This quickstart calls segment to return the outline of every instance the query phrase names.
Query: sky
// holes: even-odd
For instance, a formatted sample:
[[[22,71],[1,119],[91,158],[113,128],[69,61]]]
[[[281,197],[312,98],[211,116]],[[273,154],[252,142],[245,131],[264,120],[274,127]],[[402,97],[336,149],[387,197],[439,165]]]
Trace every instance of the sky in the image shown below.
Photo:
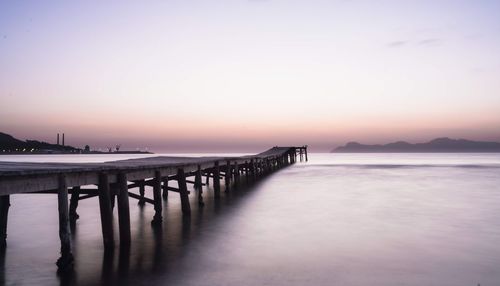
[[[55,142],[57,133],[66,133],[66,144],[81,147],[87,144],[96,149],[121,144],[123,149],[147,148],[159,152],[253,152],[273,146],[308,145],[312,151],[326,151],[350,141],[366,143],[384,143],[401,140],[420,143],[438,137],[466,138],[476,140],[500,140],[500,1],[380,0],[298,1],[258,0],[206,1],[0,1],[0,130],[21,139],[34,139]]]

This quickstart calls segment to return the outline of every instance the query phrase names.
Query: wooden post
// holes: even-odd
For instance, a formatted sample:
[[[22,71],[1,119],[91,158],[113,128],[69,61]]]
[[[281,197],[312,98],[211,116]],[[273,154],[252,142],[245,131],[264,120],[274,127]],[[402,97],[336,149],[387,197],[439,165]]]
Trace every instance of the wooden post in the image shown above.
[[[307,144],[305,147],[304,145],[305,155],[305,159],[307,163],[308,160],[307,146]]]
[[[205,173],[206,177],[206,184],[208,187],[210,183],[209,182],[210,176],[210,172],[207,172]]]
[[[117,188],[117,183],[114,183],[109,185],[110,187],[110,201],[112,210],[114,209],[116,201],[117,193],[118,193]]]
[[[180,168],[177,173],[177,177],[179,188],[180,197],[181,201],[181,205],[182,211],[184,215],[190,215],[191,212],[189,200],[187,186],[184,170]]]
[[[129,204],[128,187],[126,175],[125,173],[120,173],[117,175],[118,187],[118,199],[117,201],[119,221],[120,247],[129,246],[131,241],[130,218]]]
[[[10,195],[2,195],[4,196],[0,196],[0,251],[3,251],[6,247],[7,230],[8,220],[8,212],[10,205]]]
[[[260,169],[260,163],[259,159],[256,159],[255,162],[255,173],[257,177],[259,177]]]
[[[145,191],[145,180],[141,180],[139,181],[138,182],[139,186],[139,190],[140,198],[138,204],[138,205],[142,206],[145,205],[145,199],[144,201]]]
[[[154,206],[155,214],[151,223],[154,225],[161,225],[162,219],[162,208],[161,187],[161,181],[162,183],[161,173],[158,169],[156,172],[155,170],[155,175],[153,189]]]
[[[68,195],[66,179],[65,175],[60,174],[58,181],[58,202],[59,224],[59,236],[61,244],[61,257],[57,260],[56,264],[58,267],[59,271],[65,271],[69,270],[73,268],[73,257],[71,249],[71,232],[69,222]]]
[[[162,196],[164,200],[167,200],[168,198],[168,175],[164,177],[163,182],[163,194]]]
[[[257,178],[256,177],[255,170],[256,172],[255,167],[254,159],[251,159],[250,162],[250,172],[252,176],[253,179]]]
[[[69,211],[70,223],[75,223],[79,216],[76,211],[78,206],[80,191],[80,186],[76,186],[72,188],[72,192],[70,202]]]
[[[259,169],[258,163],[258,159],[255,159],[253,166],[254,168],[254,178],[257,178],[258,177]]]
[[[111,205],[111,197],[110,192],[109,179],[107,174],[101,173],[99,176],[99,183],[98,187],[100,211],[103,240],[105,250],[113,249],[114,245],[113,222],[113,217]]]
[[[204,206],[203,198],[202,193],[203,193],[202,180],[202,174],[201,167],[202,166],[198,165],[195,177],[195,184],[194,186],[195,188],[198,192],[198,202],[199,206]]]
[[[234,166],[235,180],[235,184],[238,184],[240,180],[240,174],[239,165],[236,161],[234,164]]]
[[[226,164],[225,181],[225,192],[228,192],[230,188],[231,180],[231,164],[229,160],[228,160]]]
[[[214,196],[215,198],[219,198],[220,196],[220,175],[219,162],[217,161],[216,160],[215,165],[213,170],[213,174],[214,192]]]

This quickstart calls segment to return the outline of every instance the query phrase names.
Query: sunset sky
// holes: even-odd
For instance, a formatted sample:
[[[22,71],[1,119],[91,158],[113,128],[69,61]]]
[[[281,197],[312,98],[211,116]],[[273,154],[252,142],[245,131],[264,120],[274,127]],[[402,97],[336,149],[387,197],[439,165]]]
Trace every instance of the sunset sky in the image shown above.
[[[22,139],[36,139],[55,142],[57,132],[66,133],[67,143],[79,147],[89,143],[94,149],[121,143],[125,149],[148,148],[157,152],[216,151],[255,151],[275,145],[309,145],[313,151],[326,151],[350,141],[377,143],[399,140],[416,142],[444,136],[484,140],[500,140],[500,1],[374,1],[314,1],[235,0],[231,1],[109,1],[0,1],[0,131]]]

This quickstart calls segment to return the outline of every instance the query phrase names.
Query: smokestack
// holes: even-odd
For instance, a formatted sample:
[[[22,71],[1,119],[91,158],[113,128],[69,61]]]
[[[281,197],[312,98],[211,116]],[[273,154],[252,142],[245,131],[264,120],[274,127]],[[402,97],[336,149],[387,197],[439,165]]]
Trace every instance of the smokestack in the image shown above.
[[[62,137],[62,146],[65,146],[65,135],[63,132]]]
[[[60,140],[59,133],[57,133],[57,145],[59,145]]]

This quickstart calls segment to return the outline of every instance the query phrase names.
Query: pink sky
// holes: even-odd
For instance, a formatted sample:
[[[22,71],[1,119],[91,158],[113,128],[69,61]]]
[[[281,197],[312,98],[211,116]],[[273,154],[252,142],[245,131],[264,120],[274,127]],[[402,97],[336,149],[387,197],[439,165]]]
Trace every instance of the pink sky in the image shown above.
[[[496,14],[500,5],[489,1],[314,1],[269,1],[167,2],[104,4],[100,2],[41,4],[35,3],[0,3],[0,130],[22,139],[36,139],[54,142],[58,132],[66,132],[67,143],[79,147],[89,143],[94,149],[119,144],[128,149],[145,148],[159,152],[254,151],[276,145],[310,145],[313,151],[326,151],[350,141],[377,143],[400,140],[419,142],[443,136],[481,140],[500,140],[500,22]]]

